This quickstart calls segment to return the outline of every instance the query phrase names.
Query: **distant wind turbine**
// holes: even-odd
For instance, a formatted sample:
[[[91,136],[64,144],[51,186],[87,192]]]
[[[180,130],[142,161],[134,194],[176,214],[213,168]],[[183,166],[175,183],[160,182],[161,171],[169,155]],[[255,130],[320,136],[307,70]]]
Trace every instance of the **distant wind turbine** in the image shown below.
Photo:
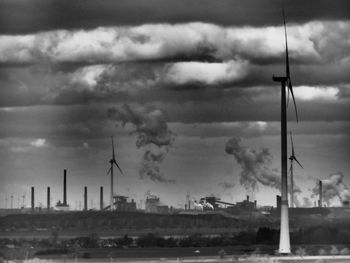
[[[296,161],[301,168],[303,168],[303,167],[297,159],[295,155],[294,147],[293,142],[292,133],[290,133],[291,143],[292,149],[292,153],[290,157],[289,156],[290,163],[291,185],[290,193],[291,199],[291,207],[295,207],[294,200],[294,184],[293,165],[293,161]]]
[[[110,164],[110,168],[107,173],[108,175],[110,172],[111,176],[111,182],[110,203],[110,210],[113,210],[114,204],[113,196],[114,194],[114,184],[113,179],[114,174],[113,173],[113,168],[115,164],[118,169],[123,176],[123,173],[121,169],[115,159],[115,154],[114,145],[113,136],[112,138],[112,158],[109,162]]]
[[[287,114],[286,110],[287,106],[286,99],[286,85],[288,85],[288,94],[291,93],[295,108],[297,121],[298,121],[298,115],[292,85],[290,74],[289,62],[289,58],[287,36],[286,24],[285,19],[284,10],[282,10],[285,38],[285,45],[286,67],[286,76],[278,77],[273,76],[273,80],[281,83],[281,169],[282,173],[281,188],[281,209],[280,230],[279,253],[284,254],[290,254],[291,250],[290,249],[289,223],[288,204],[288,198],[287,157]]]

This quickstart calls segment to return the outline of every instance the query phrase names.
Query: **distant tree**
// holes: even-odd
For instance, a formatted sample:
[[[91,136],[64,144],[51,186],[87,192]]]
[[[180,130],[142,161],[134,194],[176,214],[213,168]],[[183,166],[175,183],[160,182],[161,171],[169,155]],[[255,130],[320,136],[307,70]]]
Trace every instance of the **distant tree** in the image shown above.
[[[51,232],[50,239],[51,246],[56,246],[57,244],[58,239],[59,235],[58,231],[56,230],[54,230]]]
[[[341,255],[349,255],[350,253],[349,249],[347,248],[343,248],[340,252]]]
[[[331,246],[330,254],[331,253],[333,255],[338,255],[339,253],[339,251],[336,246],[332,245],[334,246]]]
[[[277,242],[277,239],[276,239],[278,231],[277,230],[266,227],[262,227],[258,229],[256,236],[256,243],[274,244],[278,243]]]
[[[133,239],[129,237],[127,236],[129,235],[124,235],[124,237],[122,238],[117,239],[117,244],[120,246],[128,246],[132,244],[133,243]]]
[[[301,247],[298,247],[296,251],[295,252],[296,255],[301,256],[301,257],[306,255],[306,251],[305,248]]]

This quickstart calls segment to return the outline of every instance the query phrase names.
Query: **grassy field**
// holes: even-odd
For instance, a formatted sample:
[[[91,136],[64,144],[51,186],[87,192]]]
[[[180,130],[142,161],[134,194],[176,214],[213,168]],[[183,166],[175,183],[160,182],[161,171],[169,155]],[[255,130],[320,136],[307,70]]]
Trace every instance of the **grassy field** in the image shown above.
[[[91,263],[93,262],[98,263],[111,262],[142,263],[156,263],[160,262],[165,263],[176,263],[180,262],[187,263],[221,263],[225,262],[258,263],[298,263],[296,262],[305,263],[346,263],[350,262],[350,256],[329,256],[307,257],[275,257],[257,256],[253,256],[248,258],[242,257],[237,258],[228,256],[224,258],[198,256],[198,257],[177,258],[171,259],[164,258],[156,259],[117,259],[111,258],[107,259],[68,259],[64,258],[58,259],[36,259],[24,260],[23,263],[60,263],[62,262],[67,263],[84,262]],[[14,263],[14,261],[9,261],[9,263]]]
[[[234,261],[240,260],[242,262],[265,262],[263,261],[253,261],[260,259],[265,261],[274,257],[276,249],[276,246],[232,246],[228,247],[204,247],[174,248],[102,248],[80,249],[75,252],[62,253],[40,254],[30,253],[30,257],[45,259],[57,260],[61,262],[65,260],[70,262],[76,258],[81,262],[89,261],[90,262],[103,262],[112,259],[119,262],[122,261],[131,261],[135,260],[140,261],[147,261],[151,260],[158,261],[161,259],[171,259],[175,260],[179,259],[193,259],[191,260],[208,259],[215,260],[220,259],[220,251],[225,251],[224,259]],[[310,246],[305,248],[305,251],[310,251],[309,258],[303,255],[303,259],[299,256],[289,260],[288,257],[278,258],[273,262],[315,262],[320,258],[317,254],[320,249],[320,246]],[[350,257],[347,255],[337,255],[335,256],[329,256],[321,263],[332,262],[344,262],[343,258],[341,258],[337,261],[333,261],[338,257],[348,257],[346,262],[350,262]],[[7,251],[2,250],[8,257],[6,258],[14,258],[17,253],[16,249],[6,249]],[[321,248],[329,254],[331,246],[323,246]],[[293,250],[294,254],[299,249],[295,248]],[[260,255],[265,255],[265,257],[261,257]],[[295,261],[297,259],[300,261]]]

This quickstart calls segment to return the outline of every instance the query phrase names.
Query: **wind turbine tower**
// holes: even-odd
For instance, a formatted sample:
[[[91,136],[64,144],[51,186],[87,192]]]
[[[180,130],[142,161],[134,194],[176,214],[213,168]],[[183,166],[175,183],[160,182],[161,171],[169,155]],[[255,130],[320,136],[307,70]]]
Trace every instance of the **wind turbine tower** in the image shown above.
[[[288,196],[287,159],[287,114],[286,110],[287,106],[286,99],[286,85],[288,85],[288,92],[290,92],[292,96],[296,112],[296,117],[298,122],[298,117],[296,105],[290,76],[289,63],[289,59],[287,37],[286,25],[285,21],[284,10],[283,11],[283,17],[285,36],[285,44],[286,66],[286,76],[278,76],[280,77],[273,76],[273,81],[281,83],[281,173],[282,171],[281,180],[281,206],[280,229],[279,254],[291,254],[290,245],[289,225]]]
[[[301,168],[303,168],[303,167],[300,163],[295,156],[295,154],[293,142],[292,133],[290,133],[291,143],[292,149],[292,153],[290,157],[289,156],[290,164],[291,184],[290,191],[291,203],[291,207],[295,207],[294,200],[294,178],[293,171],[293,161],[296,161]]]
[[[114,188],[113,175],[114,177],[113,170],[115,164],[118,169],[123,176],[123,173],[121,169],[115,159],[115,154],[114,145],[113,136],[112,138],[112,158],[109,162],[110,164],[110,168],[107,173],[107,174],[110,173],[111,177],[111,183],[110,188],[111,186],[110,193],[110,210],[113,210],[114,206],[114,202],[113,198],[114,194]]]
[[[22,198],[22,206],[24,209],[25,205],[25,193],[23,193]]]
[[[8,206],[8,198],[6,194],[5,199],[5,207],[7,210]]]

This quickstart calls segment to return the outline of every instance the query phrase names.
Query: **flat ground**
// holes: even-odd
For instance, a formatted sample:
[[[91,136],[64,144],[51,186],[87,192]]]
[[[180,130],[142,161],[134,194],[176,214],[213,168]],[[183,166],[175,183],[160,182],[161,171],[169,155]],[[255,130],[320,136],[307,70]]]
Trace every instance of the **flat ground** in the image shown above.
[[[177,263],[181,262],[186,263],[219,263],[226,262],[259,263],[298,263],[296,262],[305,263],[350,263],[350,256],[322,256],[298,257],[271,257],[257,256],[246,258],[243,257],[227,256],[225,258],[221,259],[217,257],[208,257],[199,256],[197,257],[176,258],[166,259],[168,258],[151,259],[117,259],[113,258],[105,259],[69,259],[65,258],[45,260],[41,259],[31,259],[22,263],[56,263],[63,262],[67,263],[80,262],[86,262],[88,263],[93,262],[97,263],[108,262],[114,262],[121,263],[119,262],[136,263]]]

